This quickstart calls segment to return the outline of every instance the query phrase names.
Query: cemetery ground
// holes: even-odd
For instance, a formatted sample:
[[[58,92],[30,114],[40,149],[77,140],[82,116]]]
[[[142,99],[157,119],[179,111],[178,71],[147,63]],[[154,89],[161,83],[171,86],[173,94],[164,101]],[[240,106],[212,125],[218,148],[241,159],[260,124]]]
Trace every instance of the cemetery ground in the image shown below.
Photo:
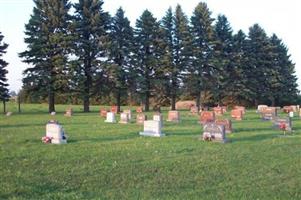
[[[202,129],[198,122],[198,116],[193,116],[187,111],[181,111],[181,120],[179,124],[167,122],[167,107],[163,112],[164,121],[162,132],[167,135],[161,138],[139,137],[139,133],[144,127],[133,122],[129,124],[112,124],[104,123],[104,119],[99,116],[99,106],[91,106],[92,113],[83,113],[80,106],[72,106],[75,115],[71,117],[63,117],[67,105],[58,105],[56,117],[50,116],[47,112],[47,105],[22,105],[22,114],[17,114],[17,106],[10,104],[7,109],[13,112],[12,116],[0,115],[0,199],[301,199],[301,120],[296,114],[293,120],[293,134],[286,137],[281,137],[282,132],[271,128],[271,121],[262,121],[255,110],[248,110],[243,121],[232,121],[234,133],[226,135],[232,141],[225,144],[214,142],[207,142],[200,140]],[[68,144],[63,145],[43,144],[41,139],[45,134],[45,124],[52,118],[58,120],[63,126],[68,137]],[[154,112],[147,112],[150,119]],[[230,110],[224,115],[229,118]],[[136,108],[132,108],[134,117]]]

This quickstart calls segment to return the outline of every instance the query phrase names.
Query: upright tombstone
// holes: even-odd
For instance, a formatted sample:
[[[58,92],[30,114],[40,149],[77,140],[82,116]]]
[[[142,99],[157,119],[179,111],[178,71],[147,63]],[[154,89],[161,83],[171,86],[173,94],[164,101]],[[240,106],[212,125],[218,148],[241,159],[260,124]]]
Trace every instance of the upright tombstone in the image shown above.
[[[204,125],[202,139],[205,141],[216,141],[224,143],[228,142],[227,141],[225,133],[225,129],[224,125],[218,125],[214,123],[207,123]]]
[[[128,117],[130,121],[132,118],[132,111],[130,110],[125,110],[122,112],[128,114]]]
[[[266,105],[258,105],[257,110],[258,113],[262,113],[264,109],[268,108],[268,106]]]
[[[120,114],[120,119],[119,123],[125,124],[129,123],[129,117],[128,113],[124,113],[124,112]]]
[[[111,112],[117,114],[118,109],[117,106],[111,106]]]
[[[104,118],[106,118],[107,114],[108,111],[106,109],[102,108],[101,110],[100,108],[100,116]]]
[[[144,121],[144,130],[143,132],[139,132],[139,135],[144,136],[157,137],[161,137],[165,135],[161,132],[161,128],[160,121],[152,120],[146,120],[148,121]]]
[[[261,110],[261,119],[264,120],[273,120],[277,115],[277,111],[276,107],[268,107]]]
[[[200,119],[199,120],[200,124],[204,124],[212,122],[212,124],[215,120],[215,113],[211,111],[202,111],[200,115]]]
[[[224,109],[222,107],[218,106],[219,107],[214,107],[213,110],[215,114],[216,115],[220,116],[223,115],[224,111]]]
[[[293,108],[290,106],[284,106],[283,108],[283,112],[288,113],[293,111]]]
[[[291,108],[293,112],[297,112],[298,110],[298,106],[296,105],[290,105]]]
[[[225,133],[231,133],[233,132],[232,125],[232,121],[228,119],[217,119],[216,121],[215,119],[215,124],[219,125],[223,125],[225,128]]]
[[[301,118],[301,108],[299,111],[299,118]]]
[[[221,106],[221,107],[223,111],[223,113],[226,113],[227,111],[227,106]]]
[[[66,144],[67,142],[67,140],[63,129],[61,125],[56,121],[52,120],[53,121],[49,121],[46,125],[46,137],[49,138],[51,143],[56,144]]]
[[[143,108],[140,106],[136,108],[136,113],[142,113],[143,112]]]
[[[196,106],[191,106],[190,111],[192,114],[198,114],[199,112],[198,107]]]
[[[51,116],[55,116],[56,115],[56,111],[55,113],[54,111],[50,113]]]
[[[10,112],[7,112],[6,115],[8,117],[12,115],[14,113]]]
[[[67,108],[69,109],[66,109],[64,116],[69,117],[71,117],[73,114],[73,109],[71,108]]]
[[[234,110],[235,109],[241,110],[243,115],[245,114],[246,110],[244,106],[234,106]]]
[[[235,119],[236,120],[242,120],[243,118],[243,111],[240,109],[235,109],[231,111],[231,117]]]
[[[148,120],[147,119],[147,115],[146,115],[142,113],[138,113],[136,117],[136,123],[139,124],[144,124],[144,121]]]
[[[167,121],[172,122],[174,122],[179,123],[180,119],[180,112],[178,111],[169,111],[168,113],[168,117]]]
[[[292,124],[291,119],[290,117],[284,118],[280,118],[276,117],[273,121],[273,128],[279,129],[283,128],[281,127],[282,125],[284,129],[285,127],[285,131],[292,131]]]
[[[289,115],[290,118],[293,118],[294,116],[294,112],[292,111],[290,111],[288,115]]]
[[[116,123],[116,120],[115,113],[111,112],[108,112],[106,118],[105,122],[108,123]]]
[[[157,113],[153,115],[153,120],[155,121],[159,121],[160,122],[160,126],[162,129],[163,125],[163,117],[161,113]]]

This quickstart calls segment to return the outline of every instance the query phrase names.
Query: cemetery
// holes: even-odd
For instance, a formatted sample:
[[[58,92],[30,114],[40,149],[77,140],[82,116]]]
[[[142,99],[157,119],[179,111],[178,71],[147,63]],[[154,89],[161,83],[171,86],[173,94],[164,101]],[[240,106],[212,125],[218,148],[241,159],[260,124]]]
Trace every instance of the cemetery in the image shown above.
[[[46,114],[46,105],[25,105],[20,115],[14,107],[10,110],[16,114],[9,116],[0,116],[1,168],[1,179],[5,181],[1,189],[1,199],[11,196],[33,199],[55,199],[59,197],[65,199],[95,197],[103,199],[141,198],[150,199],[154,197],[168,199],[180,198],[189,199],[205,193],[210,189],[211,193],[204,196],[209,199],[222,196],[228,199],[239,199],[247,196],[253,199],[260,196],[267,200],[276,196],[286,199],[293,199],[289,194],[293,193],[297,200],[301,192],[295,188],[300,188],[301,172],[300,152],[301,132],[301,120],[296,112],[293,118],[289,118],[288,113],[278,110],[276,119],[268,120],[262,120],[261,114],[255,109],[246,109],[242,120],[231,119],[231,108],[221,116],[215,116],[212,108],[204,112],[209,121],[200,125],[200,115],[191,115],[190,109],[178,110],[182,119],[177,123],[167,120],[169,115],[169,108],[162,108],[162,113],[148,112],[136,112],[136,107],[122,107],[123,113],[107,112],[106,118],[99,116],[100,110],[110,111],[111,106],[91,106],[91,113],[83,113],[80,106],[72,106],[73,113],[72,117],[65,117],[65,111],[71,106],[57,105],[56,115]],[[55,133],[59,139],[52,139],[54,144],[41,142],[41,138],[46,136],[53,137]],[[208,187],[208,185],[221,185],[228,190],[222,190],[218,187]],[[125,116],[126,124],[120,124],[121,116]],[[131,113],[131,120],[128,120],[128,113]],[[44,190],[52,191],[45,195]],[[63,135],[67,136],[65,140],[61,140]]]

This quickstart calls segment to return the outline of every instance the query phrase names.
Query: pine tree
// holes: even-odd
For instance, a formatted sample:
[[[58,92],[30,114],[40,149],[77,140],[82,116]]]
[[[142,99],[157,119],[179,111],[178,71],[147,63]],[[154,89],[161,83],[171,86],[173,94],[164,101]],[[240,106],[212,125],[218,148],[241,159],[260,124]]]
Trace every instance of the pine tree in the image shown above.
[[[201,90],[206,91],[215,86],[211,83],[214,68],[211,62],[213,51],[213,39],[214,33],[212,23],[215,19],[211,18],[211,13],[208,8],[206,3],[201,2],[196,7],[191,18],[191,30],[193,37],[193,46],[192,44],[193,52],[193,59],[192,64],[189,70],[188,76],[186,78],[187,81],[186,86],[191,94],[193,94],[196,98],[196,103],[198,108],[200,108],[201,98]]]
[[[162,22],[165,32],[165,40],[167,43],[167,50],[166,52],[169,63],[167,61],[165,71],[170,84],[169,89],[171,100],[171,109],[175,111],[176,100],[180,85],[182,82],[182,78],[183,72],[189,64],[190,57],[191,51],[190,47],[191,47],[192,38],[189,29],[189,22],[182,9],[180,5],[177,5],[174,16],[171,8],[167,11],[166,15],[163,19]]]
[[[108,35],[107,31],[109,27],[109,15],[102,10],[103,0],[79,0],[79,3],[74,4],[75,12],[74,20],[75,48],[74,46],[75,54],[78,59],[76,63],[77,64],[76,75],[78,81],[77,85],[83,99],[84,112],[89,112],[90,98],[92,92],[91,88],[93,87],[93,78],[98,71],[103,71],[105,67],[101,60],[105,58],[106,54],[106,46],[108,43]]]
[[[251,84],[249,88],[255,96],[253,96],[255,107],[260,103],[266,103],[266,100],[272,96],[272,91],[270,87],[270,82],[273,78],[273,74],[274,74],[271,61],[271,45],[267,36],[264,30],[257,24],[256,24],[249,28],[249,36],[248,34],[249,39],[247,43],[248,70],[247,74],[247,78]]]
[[[5,69],[8,64],[7,62],[2,59],[3,54],[5,54],[8,46],[8,44],[7,44],[2,41],[4,37],[0,31],[0,99],[3,103],[3,113],[6,113],[6,101],[10,100],[9,99],[9,95],[8,93],[9,91],[7,87],[8,87],[6,75],[7,75],[8,71]]]
[[[121,100],[122,96],[126,96],[127,89],[128,85],[129,73],[132,67],[131,55],[133,51],[133,29],[131,28],[129,20],[124,16],[124,12],[122,8],[119,8],[116,14],[114,18],[113,16],[110,34],[111,45],[110,46],[110,54],[109,58],[110,62],[110,73],[113,84],[113,91],[116,95],[117,104],[118,112],[120,112]]]
[[[149,100],[152,95],[154,86],[158,80],[156,80],[156,74],[159,70],[160,64],[160,60],[158,56],[163,52],[159,51],[166,48],[160,48],[159,44],[161,41],[160,34],[162,33],[160,29],[159,24],[150,11],[145,10],[141,16],[136,22],[135,37],[135,63],[136,67],[138,91],[141,94],[144,101],[145,111],[149,111]]]
[[[26,31],[25,32],[26,36],[25,41],[27,45],[27,50],[21,53],[20,56],[24,62],[31,64],[32,66],[25,70],[23,79],[24,87],[28,90],[34,91],[36,95],[43,96],[48,96],[49,112],[55,111],[55,93],[62,90],[67,85],[66,73],[68,72],[67,67],[67,62],[71,38],[70,37],[70,32],[69,28],[71,17],[68,13],[71,5],[67,0],[54,0],[50,1],[44,0],[34,0],[35,6],[29,22],[25,26]]]

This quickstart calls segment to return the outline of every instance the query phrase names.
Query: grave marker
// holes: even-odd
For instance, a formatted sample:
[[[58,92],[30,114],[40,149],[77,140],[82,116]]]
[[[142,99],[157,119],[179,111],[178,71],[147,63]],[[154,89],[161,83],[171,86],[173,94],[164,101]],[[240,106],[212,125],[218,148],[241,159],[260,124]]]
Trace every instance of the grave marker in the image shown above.
[[[105,109],[101,109],[100,112],[100,116],[104,118],[106,118],[108,111]]]
[[[141,107],[137,107],[136,109],[136,113],[142,113],[143,112],[143,108]]]
[[[120,114],[120,119],[119,123],[121,123],[125,124],[129,123],[129,117],[128,113],[124,113],[124,112]]]
[[[174,122],[179,123],[180,119],[180,112],[178,111],[169,111],[168,113],[168,117],[167,121],[172,122]]]
[[[128,114],[128,117],[130,121],[132,118],[132,111],[130,110],[125,110],[122,112]]]
[[[56,144],[66,144],[67,142],[67,140],[63,129],[61,125],[56,121],[52,120],[53,121],[49,121],[46,125],[46,137],[49,138],[51,143]]]
[[[163,125],[163,116],[159,113],[153,115],[153,120],[155,121],[159,121],[160,122],[160,126],[162,129]]]
[[[200,122],[202,124],[208,123],[210,122],[214,122],[215,120],[215,113],[211,111],[202,111],[200,115],[199,123]]]
[[[66,109],[64,116],[69,117],[71,117],[73,114],[73,109],[71,108],[67,108],[69,109]]]
[[[261,114],[261,119],[264,120],[270,120],[274,119],[277,115],[277,111],[276,107],[269,107],[262,109]]]
[[[243,111],[240,109],[235,109],[231,111],[231,117],[235,119],[236,120],[242,120],[243,118]]]
[[[231,133],[233,132],[232,125],[232,121],[228,119],[217,119],[216,121],[215,119],[215,124],[219,125],[223,125],[225,128],[225,132],[227,133]]]
[[[281,125],[285,124],[284,125],[285,127],[285,131],[292,131],[292,125],[291,118],[287,117],[288,118],[278,118],[278,117],[274,119],[273,122],[273,128],[280,129],[281,129]]]
[[[235,109],[240,110],[241,110],[243,115],[245,114],[246,110],[244,106],[234,106],[234,110],[237,110]]]
[[[224,109],[223,108],[218,106],[219,107],[214,107],[213,110],[215,114],[216,115],[220,116],[223,115],[224,111],[223,113]]]
[[[144,120],[145,122],[147,120],[147,116],[145,114],[141,113],[139,113],[138,115],[137,113],[136,119],[136,123],[139,124],[144,124]]]
[[[165,135],[161,132],[161,126],[159,121],[151,120],[147,120],[149,121],[144,121],[144,130],[143,132],[139,132],[139,135],[144,136],[157,137],[161,137]]]
[[[108,112],[106,118],[105,122],[108,123],[116,123],[115,113],[111,112]]]
[[[117,106],[111,106],[111,112],[117,114],[117,110],[118,110]]]
[[[204,141],[216,141],[224,143],[227,142],[226,136],[225,133],[225,127],[222,125],[218,125],[214,123],[208,123],[204,125],[202,138],[203,138]]]
[[[190,111],[192,114],[198,114],[199,112],[198,107],[196,106],[191,106]]]

